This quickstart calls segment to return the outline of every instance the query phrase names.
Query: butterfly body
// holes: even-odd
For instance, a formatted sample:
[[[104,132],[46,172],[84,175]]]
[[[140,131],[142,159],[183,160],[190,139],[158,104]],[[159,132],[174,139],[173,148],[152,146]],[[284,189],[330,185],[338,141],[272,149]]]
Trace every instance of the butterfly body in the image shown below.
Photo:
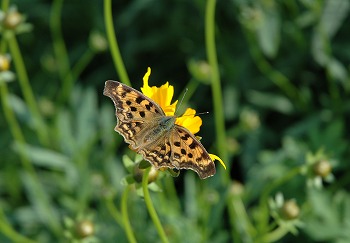
[[[152,127],[154,128],[148,131],[148,132],[143,139],[144,142],[146,143],[154,141],[156,141],[164,136],[168,136],[166,135],[172,130],[175,125],[175,120],[177,119],[173,116],[163,116],[165,117],[161,117],[156,123],[159,125]]]
[[[115,130],[124,137],[124,140],[129,143],[131,148],[142,155],[144,159],[150,162],[154,167],[158,168],[163,167],[181,169],[189,169],[193,170],[203,179],[215,174],[215,165],[207,152],[203,146],[190,131],[183,127],[176,124],[176,116],[167,116],[159,105],[138,91],[117,81],[106,81],[104,90],[104,94],[113,100],[116,110],[116,116],[118,120]]]

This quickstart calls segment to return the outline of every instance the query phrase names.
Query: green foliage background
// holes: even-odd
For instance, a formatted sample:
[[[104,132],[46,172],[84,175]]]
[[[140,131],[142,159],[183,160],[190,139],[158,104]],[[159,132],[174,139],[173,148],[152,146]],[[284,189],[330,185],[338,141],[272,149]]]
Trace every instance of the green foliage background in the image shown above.
[[[350,242],[350,196],[348,191],[350,180],[349,150],[350,94],[349,64],[350,58],[349,12],[350,4],[347,0],[287,0],[283,1],[261,0],[158,1],[154,0],[115,1],[38,1],[18,1],[2,0],[0,54],[11,59],[10,69],[0,66],[0,242],[266,242]],[[182,171],[176,179],[165,172],[159,172],[154,181],[147,186],[149,168],[145,170],[143,182],[134,180],[135,163],[140,160],[113,130],[116,123],[112,102],[102,94],[104,82],[109,79],[119,80],[139,90],[147,67],[151,67],[150,84],[159,86],[167,81],[175,87],[175,99],[181,98],[185,88],[189,88],[182,107],[193,107],[199,112],[210,111],[209,115],[202,115],[203,125],[199,134],[208,151],[219,155],[229,168],[225,170],[217,163],[217,175],[203,181],[192,171]],[[5,20],[11,6],[16,6],[23,21],[14,27],[7,26]],[[120,54],[114,46],[113,36],[117,39]],[[114,28],[110,24],[108,13],[112,13]]]

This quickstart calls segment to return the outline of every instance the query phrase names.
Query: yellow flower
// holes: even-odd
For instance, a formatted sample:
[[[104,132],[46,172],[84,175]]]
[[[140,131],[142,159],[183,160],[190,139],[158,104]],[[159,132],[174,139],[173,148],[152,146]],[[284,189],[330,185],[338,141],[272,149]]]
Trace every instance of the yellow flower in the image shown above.
[[[148,84],[148,80],[151,72],[151,68],[148,68],[147,73],[144,75],[143,80],[143,87],[141,87],[141,89],[142,93],[157,103],[163,110],[167,116],[173,116],[175,112],[176,109],[177,99],[172,105],[171,102],[174,92],[174,87],[167,82],[167,83],[163,85],[159,88],[155,86],[150,87]]]
[[[176,124],[186,128],[192,133],[195,134],[200,131],[200,127],[202,124],[202,120],[199,116],[195,116],[196,112],[194,109],[188,108],[187,108],[184,114],[180,117],[176,118]]]
[[[143,94],[157,103],[162,109],[165,113],[166,116],[175,116],[176,106],[179,100],[177,100],[171,104],[172,99],[174,94],[174,87],[167,82],[159,88],[155,86],[149,86],[148,81],[149,77],[151,73],[151,69],[148,67],[147,73],[143,76],[143,87],[140,88]],[[202,124],[202,120],[199,116],[195,116],[196,112],[195,109],[187,108],[185,112],[182,116],[176,118],[175,123],[180,126],[184,127],[189,130],[192,134],[196,134],[199,131]],[[213,161],[218,160],[226,170],[226,166],[222,160],[217,156],[213,154],[209,154],[209,155]]]

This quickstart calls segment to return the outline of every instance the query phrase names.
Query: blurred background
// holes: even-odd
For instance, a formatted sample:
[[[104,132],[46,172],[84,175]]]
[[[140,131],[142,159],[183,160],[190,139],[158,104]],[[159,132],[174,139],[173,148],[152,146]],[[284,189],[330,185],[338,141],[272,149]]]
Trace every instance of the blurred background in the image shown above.
[[[113,129],[116,124],[115,111],[111,100],[103,95],[104,82],[109,79],[123,81],[121,64],[115,64],[107,33],[108,13],[112,13],[112,19],[121,57],[131,86],[139,90],[147,67],[151,67],[150,85],[160,86],[167,81],[176,89],[173,100],[181,99],[184,89],[189,88],[182,107],[192,107],[198,112],[210,112],[202,116],[201,141],[210,153],[217,154],[226,161],[227,171],[217,162],[217,175],[203,181],[192,171],[182,171],[178,177],[171,177],[168,172],[151,173],[149,188],[153,202],[169,242],[320,242],[350,242],[350,172],[349,155],[350,89],[349,0],[293,0],[277,1],[269,0],[167,1],[145,0],[121,1],[40,0],[22,1],[2,0],[1,4],[0,75],[0,242],[131,242],[126,229],[127,214],[137,242],[162,242],[145,205],[141,188],[142,172],[137,168],[140,160]],[[205,36],[210,28],[214,28],[219,73],[221,94],[215,94],[212,78],[213,67],[207,56],[208,46]],[[215,11],[215,21],[211,27],[206,21],[211,10]],[[218,134],[218,126],[224,127],[224,136]],[[224,111],[222,117],[215,104]]]

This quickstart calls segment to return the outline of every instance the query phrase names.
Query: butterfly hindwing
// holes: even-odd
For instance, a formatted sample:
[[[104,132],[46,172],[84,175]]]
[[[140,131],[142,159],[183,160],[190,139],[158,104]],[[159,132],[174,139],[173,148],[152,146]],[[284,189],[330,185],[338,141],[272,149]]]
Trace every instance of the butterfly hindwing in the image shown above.
[[[198,174],[201,179],[204,179],[211,176],[215,174],[216,171],[214,162],[212,160],[202,144],[198,141],[196,137],[185,128],[177,125],[176,125],[172,132],[172,135],[170,135],[171,151],[171,160],[173,165],[178,169],[189,169],[193,170]]]
[[[170,160],[171,158],[171,145],[168,137],[165,137],[158,141],[151,146],[147,146],[142,148],[139,152],[143,155],[144,159],[150,162],[156,169],[163,167],[171,168],[175,168],[175,167]]]

